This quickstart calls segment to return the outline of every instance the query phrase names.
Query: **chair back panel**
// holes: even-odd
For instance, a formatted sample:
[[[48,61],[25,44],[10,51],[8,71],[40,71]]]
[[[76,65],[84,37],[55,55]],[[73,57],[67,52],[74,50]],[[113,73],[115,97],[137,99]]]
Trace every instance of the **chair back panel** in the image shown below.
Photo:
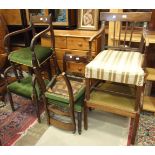
[[[74,62],[72,63],[77,63],[85,65],[88,63],[88,56],[83,56],[75,55],[67,53],[65,53],[63,59],[63,71],[68,73],[69,74],[78,76],[83,77],[84,77],[84,74],[77,72],[73,70],[74,71],[69,71],[67,65],[68,67],[68,63]]]
[[[133,12],[117,13],[113,13],[101,12],[100,15],[100,20],[102,21],[109,22],[113,23],[113,27],[114,27],[112,36],[108,36],[113,40],[113,46],[116,47],[130,48],[133,41],[134,42],[141,42],[142,35],[143,31],[143,29],[147,27],[147,23],[151,20],[151,12]]]
[[[151,14],[153,13],[149,12],[129,12],[119,13],[101,12],[100,15],[100,21],[121,21],[136,22],[142,22],[146,21],[146,22],[151,20]]]
[[[38,16],[32,16],[31,14],[30,18],[30,22],[34,24],[34,25],[39,23],[40,25],[40,23],[43,24],[52,24],[52,16],[51,15],[47,16],[40,16],[36,15]]]

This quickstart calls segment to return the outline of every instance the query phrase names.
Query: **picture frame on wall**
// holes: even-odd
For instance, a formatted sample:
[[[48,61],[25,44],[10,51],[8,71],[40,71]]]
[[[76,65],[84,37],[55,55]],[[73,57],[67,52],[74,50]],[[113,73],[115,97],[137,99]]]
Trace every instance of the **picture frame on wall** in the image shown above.
[[[93,30],[98,30],[99,13],[99,10],[97,9],[82,9],[78,10],[78,29]]]

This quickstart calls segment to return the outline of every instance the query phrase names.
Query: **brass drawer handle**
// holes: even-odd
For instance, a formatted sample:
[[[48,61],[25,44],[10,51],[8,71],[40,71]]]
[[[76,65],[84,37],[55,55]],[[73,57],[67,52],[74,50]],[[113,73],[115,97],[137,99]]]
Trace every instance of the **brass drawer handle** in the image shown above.
[[[82,69],[83,68],[78,68],[78,72],[79,70],[81,73]]]
[[[82,43],[78,43],[79,46],[82,46]]]

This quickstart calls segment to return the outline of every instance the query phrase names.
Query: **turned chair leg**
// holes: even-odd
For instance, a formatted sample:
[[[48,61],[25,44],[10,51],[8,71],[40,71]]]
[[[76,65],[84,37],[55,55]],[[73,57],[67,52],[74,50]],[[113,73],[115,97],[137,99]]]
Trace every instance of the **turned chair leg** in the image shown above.
[[[78,133],[81,134],[82,130],[82,112],[78,112],[77,114],[78,120]]]

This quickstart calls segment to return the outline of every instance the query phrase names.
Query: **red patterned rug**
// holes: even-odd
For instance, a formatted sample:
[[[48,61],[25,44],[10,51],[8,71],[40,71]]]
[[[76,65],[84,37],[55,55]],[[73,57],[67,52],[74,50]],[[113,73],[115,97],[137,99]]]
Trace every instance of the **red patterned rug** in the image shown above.
[[[3,146],[7,146],[14,145],[16,142],[18,140],[25,134],[27,130],[37,122],[37,118],[35,110],[35,106],[30,102],[32,101],[18,96],[14,95],[13,97],[16,111],[14,112],[13,112],[7,107],[1,108],[0,111],[0,138],[2,145]],[[6,106],[11,106],[9,105],[8,105]]]

